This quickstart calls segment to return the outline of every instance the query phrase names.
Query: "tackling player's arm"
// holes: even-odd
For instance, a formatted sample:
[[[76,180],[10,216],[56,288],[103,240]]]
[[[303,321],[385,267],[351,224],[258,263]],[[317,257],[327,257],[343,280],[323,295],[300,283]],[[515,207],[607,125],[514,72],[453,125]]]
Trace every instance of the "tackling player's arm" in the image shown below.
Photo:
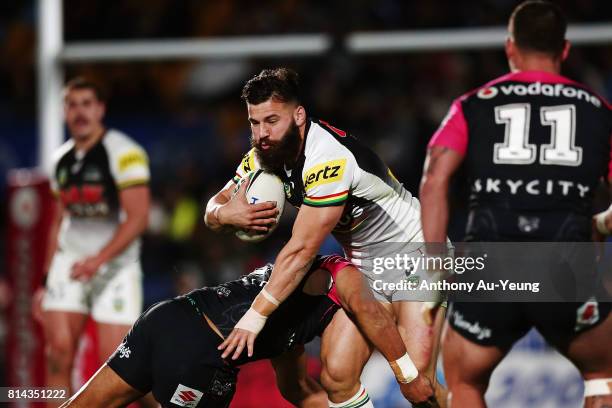
[[[278,255],[269,281],[253,302],[251,307],[236,325],[233,331],[219,347],[220,351],[224,349],[222,357],[227,357],[233,352],[232,359],[237,359],[246,345],[249,356],[252,356],[255,338],[262,329],[268,316],[294,291],[309,269],[317,253],[322,242],[333,229],[341,218],[345,206],[343,202],[342,205],[322,207],[301,206],[294,224],[291,238]]]
[[[109,242],[95,255],[87,258],[74,264],[71,275],[72,279],[88,279],[105,263],[121,253],[125,249],[139,236],[143,233],[148,224],[148,218],[150,202],[150,193],[148,185],[140,185],[124,189],[120,191],[119,196],[120,204],[126,216],[124,221],[118,227],[115,233]]]

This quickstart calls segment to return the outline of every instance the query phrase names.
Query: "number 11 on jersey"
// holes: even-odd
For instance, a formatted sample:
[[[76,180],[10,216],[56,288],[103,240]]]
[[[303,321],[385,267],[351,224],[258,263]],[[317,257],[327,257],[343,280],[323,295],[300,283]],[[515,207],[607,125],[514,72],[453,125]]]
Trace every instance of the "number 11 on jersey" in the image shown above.
[[[504,142],[494,144],[493,163],[500,164],[527,165],[535,162],[537,154],[537,145],[529,143],[529,136],[531,105],[527,103],[519,103],[499,106],[495,107],[495,123],[505,125]],[[545,165],[579,166],[582,162],[582,148],[575,145],[575,132],[576,112],[575,105],[568,105],[540,107],[540,118],[542,126],[551,126],[551,143],[540,146],[539,163]]]

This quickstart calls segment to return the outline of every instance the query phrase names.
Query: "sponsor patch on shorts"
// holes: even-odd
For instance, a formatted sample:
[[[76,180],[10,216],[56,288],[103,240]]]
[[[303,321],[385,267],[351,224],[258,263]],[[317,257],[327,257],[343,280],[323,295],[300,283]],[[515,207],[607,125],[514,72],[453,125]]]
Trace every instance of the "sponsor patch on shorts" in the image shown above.
[[[179,384],[175,392],[170,401],[172,403],[184,407],[188,407],[192,408],[197,406],[203,395],[201,391]]]

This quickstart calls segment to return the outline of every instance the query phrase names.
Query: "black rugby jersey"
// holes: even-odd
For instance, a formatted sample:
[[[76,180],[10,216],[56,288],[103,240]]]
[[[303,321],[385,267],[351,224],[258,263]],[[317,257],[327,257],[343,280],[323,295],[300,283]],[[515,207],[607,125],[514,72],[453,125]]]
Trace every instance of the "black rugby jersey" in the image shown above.
[[[429,147],[444,146],[452,149],[463,155],[470,188],[470,217],[468,221],[468,237],[483,239],[513,239],[588,240],[590,233],[590,220],[594,190],[602,177],[612,176],[612,153],[611,149],[612,115],[608,102],[585,87],[562,76],[544,72],[528,71],[505,75],[455,100],[448,114],[430,142]]]
[[[316,336],[320,335],[331,320],[334,314],[340,308],[333,285],[327,295],[314,296],[303,293],[302,289],[307,275],[300,285],[279,307],[268,319],[264,328],[257,337],[254,348],[254,354],[250,359],[244,352],[236,362],[237,365],[256,360],[276,357],[298,344],[306,344]],[[246,312],[269,279],[273,266],[269,264],[239,279],[213,287],[206,287],[195,290],[185,295],[196,309],[207,316],[217,327],[225,338],[231,333],[235,325]],[[328,270],[331,276],[349,262],[338,256],[317,257],[310,270],[309,274],[319,268]]]

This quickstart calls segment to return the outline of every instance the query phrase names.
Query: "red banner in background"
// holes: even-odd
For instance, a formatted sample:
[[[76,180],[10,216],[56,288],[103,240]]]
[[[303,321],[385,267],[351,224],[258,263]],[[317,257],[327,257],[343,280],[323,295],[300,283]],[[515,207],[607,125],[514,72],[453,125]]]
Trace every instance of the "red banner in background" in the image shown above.
[[[7,260],[8,274],[7,279],[13,295],[12,301],[8,308],[7,365],[7,386],[21,387],[44,386],[44,353],[42,329],[32,320],[31,307],[32,295],[41,283],[43,276],[43,266],[47,240],[52,214],[51,208],[52,198],[47,178],[38,171],[29,169],[12,170],[8,177],[8,191]],[[25,403],[20,408],[34,405]]]

